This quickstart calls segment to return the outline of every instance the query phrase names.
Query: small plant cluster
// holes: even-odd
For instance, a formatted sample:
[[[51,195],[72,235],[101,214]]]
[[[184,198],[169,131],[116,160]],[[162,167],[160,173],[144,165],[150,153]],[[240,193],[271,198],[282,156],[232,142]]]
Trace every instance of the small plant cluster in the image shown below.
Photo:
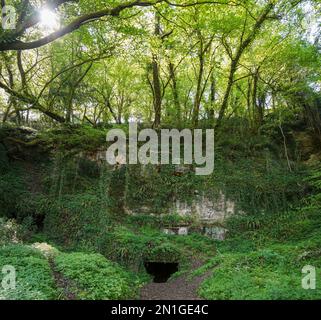
[[[134,275],[126,271],[114,263],[110,262],[106,258],[99,254],[71,253],[69,254],[58,254],[54,261],[55,265],[55,270],[60,273],[74,284],[74,290],[77,298],[87,300],[97,300],[124,299],[135,298],[141,281]]]
[[[57,298],[57,293],[53,276],[49,263],[40,252],[26,245],[19,245],[8,245],[0,248],[0,270],[4,265],[9,265],[15,268],[16,272],[16,282],[15,289],[5,289],[0,286],[0,295],[1,299],[12,300],[48,300]]]

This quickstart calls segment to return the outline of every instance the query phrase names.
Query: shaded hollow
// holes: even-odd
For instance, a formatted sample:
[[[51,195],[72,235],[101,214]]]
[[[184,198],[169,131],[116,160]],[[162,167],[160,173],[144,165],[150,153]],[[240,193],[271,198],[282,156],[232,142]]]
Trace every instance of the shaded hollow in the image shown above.
[[[178,263],[170,263],[150,262],[145,262],[145,268],[148,274],[152,275],[155,283],[163,283],[167,282],[171,275],[177,272],[178,270]]]

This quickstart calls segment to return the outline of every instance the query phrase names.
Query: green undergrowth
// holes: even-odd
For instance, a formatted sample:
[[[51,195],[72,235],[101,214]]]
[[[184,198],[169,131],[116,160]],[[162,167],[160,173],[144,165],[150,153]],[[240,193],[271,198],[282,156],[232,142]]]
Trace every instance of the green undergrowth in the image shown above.
[[[11,300],[45,300],[56,299],[58,296],[53,276],[48,261],[44,258],[40,252],[27,246],[21,245],[9,245],[0,248],[0,265],[1,269],[6,266],[10,266],[14,268],[16,273],[15,289],[11,288],[4,289],[1,285],[0,289],[0,299]]]
[[[59,128],[52,129],[40,131],[33,143],[36,144],[43,144],[49,149],[53,149],[56,151],[62,151],[70,154],[75,153],[86,151],[94,151],[100,148],[105,143],[106,139],[106,134],[107,130],[99,129],[92,128],[91,126],[75,125],[66,125]]]
[[[219,255],[211,261],[211,267],[215,267],[213,276],[204,281],[200,289],[200,295],[206,299],[215,300],[272,300],[307,299],[320,299],[321,295],[320,287],[315,290],[307,290],[303,289],[301,283],[303,276],[301,271],[304,265],[320,265],[321,260],[320,256],[314,259],[306,259],[300,258],[305,249],[298,250],[295,246],[288,246],[284,245],[279,247],[269,247],[263,250],[251,252],[244,254],[227,254]]]
[[[321,265],[321,221],[320,208],[303,207],[299,210],[283,215],[271,217],[258,218],[254,224],[250,217],[247,224],[245,222],[248,217],[235,218],[230,221],[231,235],[225,242],[217,243],[217,255],[197,272],[202,274],[210,269],[213,273],[201,286],[199,292],[203,298],[217,300],[234,299],[258,300],[321,299],[321,292],[320,279],[318,279],[318,271]],[[303,267],[309,265],[314,266],[317,271],[317,286],[315,290],[306,290],[302,288],[302,280],[305,275],[302,271]]]
[[[104,300],[127,299],[133,299],[137,297],[139,288],[142,282],[137,276],[125,270],[116,264],[109,261],[106,258],[99,254],[71,253],[68,254],[64,253],[56,256],[54,261],[55,265],[55,270],[72,283],[74,293],[77,299],[88,300]]]
[[[8,244],[0,248],[0,264],[1,270],[15,270],[15,283],[14,287],[0,288],[0,299],[11,300],[38,300],[69,299],[64,294],[67,286],[69,291],[75,299],[88,300],[131,299],[137,298],[139,289],[146,279],[126,270],[114,262],[110,261],[100,254],[94,254],[81,252],[65,253],[57,251],[52,255],[45,256],[39,251],[29,246],[21,244]],[[63,279],[63,283],[56,280],[57,274]],[[3,277],[8,274],[3,273]],[[7,279],[3,279],[7,284]],[[10,284],[14,283],[10,280]]]
[[[145,261],[156,262],[179,262],[182,266],[185,265],[193,259],[200,259],[206,256],[210,256],[215,255],[215,246],[213,241],[205,237],[198,234],[191,234],[186,236],[170,235],[164,234],[161,230],[147,226],[133,228],[129,226],[118,226],[106,234],[100,241],[99,246],[99,250],[103,255],[121,263],[126,266],[139,271],[143,270],[143,264]]]
[[[262,135],[245,137],[234,135],[225,136],[216,146],[214,174],[203,177],[196,176],[192,168],[178,175],[175,166],[149,167],[125,166],[118,170],[94,162],[95,152],[105,145],[105,131],[81,126],[57,128],[39,132],[13,155],[11,145],[0,142],[0,225],[7,225],[7,220],[17,223],[16,235],[25,243],[48,242],[64,253],[56,257],[57,270],[75,286],[75,293],[78,299],[98,299],[131,298],[131,286],[135,296],[141,283],[149,280],[144,268],[144,261],[165,262],[179,262],[181,273],[190,270],[195,259],[207,262],[197,273],[214,269],[214,276],[207,279],[202,285],[199,292],[205,299],[242,299],[311,298],[320,297],[319,291],[309,292],[301,289],[302,267],[307,264],[319,264],[318,250],[321,226],[320,211],[320,170],[313,171],[308,178],[310,170],[297,161],[285,161],[283,146]],[[201,226],[193,216],[182,218],[175,211],[175,200],[191,205],[196,199],[222,200],[222,195],[234,202],[237,215],[228,221],[225,226],[229,231],[228,239],[223,242],[214,241],[200,234]],[[19,160],[29,145],[40,145],[49,152],[50,156],[30,158],[30,149],[26,161]],[[52,291],[35,286],[34,298],[52,298],[61,294],[61,289],[47,285]],[[190,235],[182,236],[164,234],[162,229],[190,225]],[[0,244],[11,242],[13,232],[6,227],[0,235]],[[39,265],[34,268],[48,268],[47,261],[41,257],[35,258]],[[291,159],[295,159],[296,147],[292,140],[288,151]],[[117,282],[105,283],[104,276],[109,274]],[[132,210],[136,215],[126,215],[127,210]],[[0,129],[0,140],[6,137]],[[12,298],[24,298],[20,293]],[[99,289],[99,282],[104,289]]]

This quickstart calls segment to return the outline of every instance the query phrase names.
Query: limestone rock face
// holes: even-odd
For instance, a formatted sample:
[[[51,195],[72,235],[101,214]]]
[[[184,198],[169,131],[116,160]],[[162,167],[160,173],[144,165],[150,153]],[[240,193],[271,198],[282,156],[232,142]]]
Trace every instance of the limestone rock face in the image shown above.
[[[40,251],[44,256],[48,258],[58,253],[58,250],[50,245],[46,243],[35,243],[30,246],[35,249]]]
[[[227,218],[231,217],[232,215],[236,214],[235,203],[232,201],[226,198],[226,196],[221,192],[216,200],[212,200],[207,197],[203,195],[199,195],[195,196],[193,200],[189,203],[185,201],[175,200],[171,205],[172,208],[166,213],[175,213],[183,217],[187,217],[190,216],[201,222],[209,224],[223,224]],[[153,208],[146,206],[142,206],[134,209],[130,209],[127,207],[124,208],[125,212],[130,215],[147,214],[154,215]]]
[[[228,229],[218,226],[209,225],[205,224],[199,231],[201,233],[211,238],[216,240],[223,241],[226,239],[228,233]],[[164,227],[163,232],[168,235],[175,235],[184,236],[188,235],[190,231],[190,227],[172,227],[170,228],[165,228]]]
[[[171,228],[164,228],[163,231],[165,234],[170,235],[177,235],[184,236],[188,235],[189,231],[189,228],[187,227],[173,227]]]
[[[9,127],[4,129],[0,137],[0,151],[5,152],[8,158],[16,160],[32,160],[36,157],[46,152],[40,142],[39,144],[36,139],[37,135],[37,130],[31,128],[23,127],[19,127],[13,128]]]
[[[187,235],[188,235],[188,228],[186,227],[180,227],[178,230],[178,235],[184,235],[182,236]]]
[[[235,203],[227,199],[226,199],[225,195],[221,192],[217,200],[215,201],[209,199],[205,196],[196,196],[191,205],[187,203],[177,200],[175,204],[175,209],[176,213],[182,216],[196,216],[199,220],[214,223],[222,223],[229,217],[235,214]]]
[[[203,233],[211,238],[216,240],[223,241],[225,240],[228,232],[228,230],[224,228],[216,226],[206,226],[204,227],[204,231]]]
[[[198,220],[207,224],[222,224],[228,218],[236,213],[235,203],[226,197],[226,196],[223,192],[219,192],[215,199],[208,197],[198,190],[194,190],[194,194],[190,201],[184,201],[177,199],[170,200],[166,208],[161,209],[163,214],[175,213],[184,217],[192,216]],[[160,212],[148,204],[144,203],[132,204],[125,201],[123,209],[125,213],[131,215],[148,214],[152,215]],[[142,165],[137,172],[138,178],[143,177],[142,182],[143,184],[145,179],[152,178],[154,174],[158,174],[157,165],[151,172],[150,167]],[[106,150],[102,149],[90,155],[83,154],[86,158],[97,163],[97,164],[106,163]],[[177,176],[182,176],[189,173],[193,169],[188,165],[176,165],[174,169],[170,174]],[[125,159],[118,159],[119,164],[125,163]],[[115,165],[113,169],[119,169],[119,165]]]
[[[0,246],[7,243],[12,243],[16,244],[20,242],[20,239],[18,239],[18,234],[17,236],[19,226],[18,225],[15,220],[10,220],[6,221],[2,218],[0,218]]]

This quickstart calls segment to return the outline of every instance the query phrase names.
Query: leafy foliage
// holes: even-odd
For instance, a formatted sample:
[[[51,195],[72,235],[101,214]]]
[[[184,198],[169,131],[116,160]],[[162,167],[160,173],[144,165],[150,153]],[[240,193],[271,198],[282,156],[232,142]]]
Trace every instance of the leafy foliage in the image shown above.
[[[21,245],[9,245],[0,248],[0,267],[7,265],[13,266],[16,271],[16,289],[4,289],[0,286],[0,295],[1,299],[16,300],[48,300],[57,298],[57,293],[52,273],[48,262],[41,254],[41,253],[27,246]]]
[[[303,207],[290,213],[258,217],[254,225],[252,217],[240,217],[232,218],[229,225],[231,231],[230,237],[226,242],[218,244],[218,254],[205,265],[200,272],[207,270],[213,270],[213,275],[203,282],[199,292],[205,299],[213,299],[278,300],[301,299],[320,299],[321,291],[318,277],[316,281],[316,290],[306,290],[302,288],[302,268],[307,265],[318,267],[321,261],[320,248],[320,208],[310,207]]]
[[[73,253],[69,254],[59,254],[55,259],[56,270],[68,279],[73,281],[75,285],[76,295],[78,299],[101,300],[109,300],[134,298],[137,293],[140,283],[139,279],[124,270],[115,264],[107,260],[102,255],[96,254]]]

